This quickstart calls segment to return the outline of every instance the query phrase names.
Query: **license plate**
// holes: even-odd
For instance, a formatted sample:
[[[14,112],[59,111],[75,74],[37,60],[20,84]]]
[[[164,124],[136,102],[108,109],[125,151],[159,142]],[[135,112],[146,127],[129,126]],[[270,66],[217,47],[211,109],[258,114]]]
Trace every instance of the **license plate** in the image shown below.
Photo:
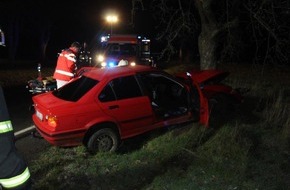
[[[36,111],[36,115],[42,122],[43,118],[43,114],[38,111],[37,109]]]

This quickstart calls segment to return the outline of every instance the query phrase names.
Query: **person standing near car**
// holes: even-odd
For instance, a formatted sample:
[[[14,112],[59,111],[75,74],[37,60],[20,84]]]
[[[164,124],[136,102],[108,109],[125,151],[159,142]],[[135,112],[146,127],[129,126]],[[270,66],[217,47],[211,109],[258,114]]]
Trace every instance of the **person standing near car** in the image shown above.
[[[69,48],[62,51],[59,55],[57,62],[56,68],[54,73],[53,78],[56,79],[57,84],[57,88],[59,88],[68,83],[69,81],[73,79],[76,68],[77,54],[78,54],[81,47],[81,45],[77,42],[73,42]]]
[[[6,104],[3,93],[2,87],[0,85],[0,189],[23,190],[29,190],[31,187],[30,173],[28,168],[24,160],[21,156],[17,151],[15,145],[14,134],[12,124],[10,120]]]

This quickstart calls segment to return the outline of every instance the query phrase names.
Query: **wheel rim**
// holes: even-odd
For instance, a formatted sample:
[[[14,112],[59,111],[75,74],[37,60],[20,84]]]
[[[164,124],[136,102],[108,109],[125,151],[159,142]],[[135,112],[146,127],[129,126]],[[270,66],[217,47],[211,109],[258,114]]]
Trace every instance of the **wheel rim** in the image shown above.
[[[104,134],[100,135],[97,139],[96,144],[97,149],[101,152],[103,152],[110,151],[112,149],[114,142],[113,144],[113,140],[109,135]]]

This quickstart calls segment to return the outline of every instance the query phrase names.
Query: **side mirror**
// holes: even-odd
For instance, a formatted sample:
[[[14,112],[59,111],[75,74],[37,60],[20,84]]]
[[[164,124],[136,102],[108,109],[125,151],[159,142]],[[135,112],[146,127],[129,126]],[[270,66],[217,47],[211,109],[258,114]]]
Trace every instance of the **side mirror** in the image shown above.
[[[4,33],[0,28],[0,46],[5,46],[5,38]]]

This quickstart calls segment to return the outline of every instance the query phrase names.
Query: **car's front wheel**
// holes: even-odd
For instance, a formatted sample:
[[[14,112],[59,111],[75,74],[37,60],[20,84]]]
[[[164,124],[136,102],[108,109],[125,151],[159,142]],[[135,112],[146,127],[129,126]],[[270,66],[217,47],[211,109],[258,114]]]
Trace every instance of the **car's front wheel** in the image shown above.
[[[212,97],[209,100],[210,120],[210,126],[218,127],[223,125],[225,123],[232,120],[234,117],[235,110],[234,105],[233,99],[229,96],[223,95],[224,94],[219,94]]]
[[[111,129],[107,128],[103,128],[103,129],[98,130],[90,136],[87,145],[88,150],[93,153],[100,152],[113,152],[117,149],[119,144],[119,140],[117,135],[116,132]]]

